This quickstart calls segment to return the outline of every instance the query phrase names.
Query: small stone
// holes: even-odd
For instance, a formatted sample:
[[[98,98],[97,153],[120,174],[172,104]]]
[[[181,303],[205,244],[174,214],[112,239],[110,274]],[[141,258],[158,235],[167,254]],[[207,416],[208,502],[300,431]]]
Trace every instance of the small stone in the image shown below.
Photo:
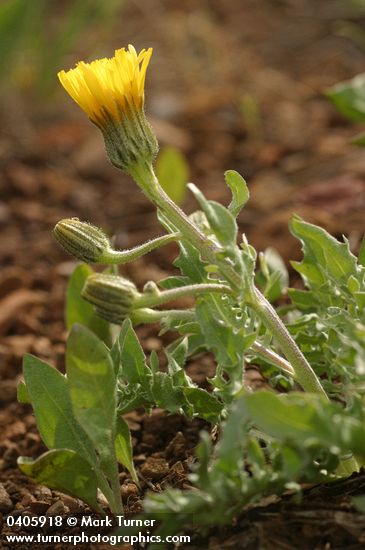
[[[31,443],[39,443],[39,436],[36,434],[29,432],[28,432],[25,437],[26,437],[26,440]]]
[[[67,512],[64,504],[62,500],[56,500],[48,509],[46,515],[49,516],[65,516]]]
[[[66,508],[68,508],[70,513],[72,514],[81,512],[85,509],[85,505],[79,500],[68,495],[62,495],[62,499],[64,504]]]
[[[34,501],[29,504],[29,507],[30,511],[38,515],[44,515],[50,506],[50,504],[44,501]]]
[[[9,480],[4,483],[4,486],[9,495],[18,495],[19,493],[19,488],[16,484]]]
[[[9,495],[4,486],[1,482],[0,484],[0,512],[7,513],[11,511],[14,507]]]
[[[38,497],[42,499],[44,498],[48,498],[52,497],[52,491],[48,488],[44,486],[39,486],[34,492],[35,496]]]
[[[165,452],[167,457],[181,457],[185,455],[186,447],[187,447],[186,440],[182,432],[178,431],[176,434],[166,447],[166,451]]]
[[[154,434],[150,433],[144,433],[142,437],[142,442],[147,446],[153,448],[156,442],[156,437]]]
[[[30,493],[26,493],[22,498],[20,504],[25,508],[29,506],[35,499]]]
[[[16,463],[17,457],[20,455],[19,450],[17,446],[15,445],[10,445],[5,451],[3,455],[3,458],[5,462],[9,465],[15,465]]]
[[[5,403],[10,403],[11,401],[15,400],[16,396],[16,392],[17,382],[18,381],[10,379],[7,379],[0,381],[0,402]]]
[[[141,467],[141,471],[142,475],[148,478],[153,479],[158,479],[166,475],[169,471],[169,465],[165,459],[159,458],[149,457],[146,461]]]
[[[132,496],[136,496],[139,494],[139,490],[137,486],[133,483],[127,483],[122,485],[121,490],[121,494],[123,499],[125,500]]]
[[[181,477],[186,476],[186,471],[181,461],[179,461],[172,465],[171,469],[177,476]]]

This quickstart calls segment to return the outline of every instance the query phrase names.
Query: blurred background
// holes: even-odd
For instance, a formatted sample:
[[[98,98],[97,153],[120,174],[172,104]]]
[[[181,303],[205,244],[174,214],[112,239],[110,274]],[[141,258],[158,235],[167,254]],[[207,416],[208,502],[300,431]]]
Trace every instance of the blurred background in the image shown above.
[[[146,110],[162,146],[157,168],[167,188],[190,213],[195,208],[194,201],[183,193],[186,181],[193,181],[212,199],[229,202],[229,191],[224,187],[223,172],[235,168],[247,179],[252,198],[240,217],[240,227],[259,251],[273,245],[286,260],[299,258],[300,248],[288,232],[287,223],[293,211],[338,236],[346,234],[355,250],[364,231],[365,159],[363,150],[350,142],[364,127],[362,123],[350,121],[340,114],[325,95],[326,89],[365,70],[365,0],[188,0],[181,2],[166,0],[2,0],[0,7],[0,160],[1,164],[0,195],[0,374],[6,387],[2,399],[13,400],[23,353],[30,352],[61,365],[65,339],[63,312],[66,281],[75,264],[54,242],[50,231],[59,219],[75,216],[103,227],[120,247],[131,246],[161,233],[153,210],[131,180],[110,165],[105,156],[101,135],[62,89],[55,73],[72,67],[78,61],[113,55],[114,50],[132,43],[138,49],[153,46],[154,52],[147,76]],[[141,286],[147,279],[158,280],[168,272],[177,248],[172,245],[122,269]],[[146,340],[146,348],[156,345],[152,337]]]

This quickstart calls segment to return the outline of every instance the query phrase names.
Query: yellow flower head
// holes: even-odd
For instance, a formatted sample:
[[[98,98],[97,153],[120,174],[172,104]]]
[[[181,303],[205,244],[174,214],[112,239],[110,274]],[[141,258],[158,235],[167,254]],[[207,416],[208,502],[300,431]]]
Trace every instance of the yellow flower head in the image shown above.
[[[129,45],[127,50],[123,48],[116,51],[114,57],[110,59],[106,58],[87,63],[83,62],[78,63],[75,69],[59,72],[58,76],[64,88],[75,101],[86,113],[92,122],[100,128],[103,134],[107,152],[109,158],[114,165],[130,173],[134,166],[150,164],[157,154],[158,144],[150,126],[144,115],[144,86],[147,67],[152,53],[152,47],[137,54],[133,46]]]
[[[121,122],[129,109],[142,110],[144,103],[144,86],[147,67],[152,54],[152,48],[142,51],[138,54],[133,46],[129,44],[128,49],[116,49],[114,58],[103,58],[89,63],[79,62],[75,68],[66,72],[62,70],[58,74],[59,79],[66,90],[78,105],[85,111],[92,122],[101,127],[105,125],[107,119],[111,117],[115,121]]]

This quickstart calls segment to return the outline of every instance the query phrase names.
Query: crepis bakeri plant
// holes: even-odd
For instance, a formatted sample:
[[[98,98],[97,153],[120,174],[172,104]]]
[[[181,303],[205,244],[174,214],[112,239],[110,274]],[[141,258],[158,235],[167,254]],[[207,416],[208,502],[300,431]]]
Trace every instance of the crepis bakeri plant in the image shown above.
[[[365,321],[364,246],[356,259],[346,241],[340,242],[321,229],[294,216],[290,223],[291,232],[301,241],[305,259],[292,265],[303,277],[305,290],[287,289],[287,274],[282,261],[272,251],[258,254],[243,235],[239,242],[237,217],[249,197],[247,185],[238,173],[229,169],[224,177],[233,197],[228,207],[207,199],[192,183],[188,186],[199,206],[189,217],[165,194],[152,168],[159,146],[144,113],[144,82],[151,49],[137,53],[132,46],[114,52],[116,57],[78,64],[76,68],[58,75],[65,89],[102,133],[109,159],[118,168],[128,173],[155,207],[165,234],[129,250],[115,250],[103,230],[76,218],[59,221],[53,235],[65,250],[82,262],[74,271],[67,290],[66,323],[70,331],[66,351],[66,376],[31,355],[24,358],[24,382],[19,385],[19,400],[32,404],[42,439],[50,450],[36,460],[20,457],[18,466],[35,481],[79,497],[100,512],[100,492],[105,497],[112,513],[121,513],[122,505],[118,474],[119,461],[139,483],[133,464],[130,434],[122,414],[141,406],[148,411],[156,406],[192,417],[198,416],[213,424],[222,424],[221,436],[215,453],[206,434],[198,450],[198,463],[190,478],[196,487],[182,498],[178,490],[148,497],[145,508],[158,514],[174,509],[178,526],[187,521],[186,506],[202,524],[228,520],[241,506],[262,494],[294,487],[302,480],[334,479],[357,471],[365,458],[363,403],[365,363]],[[182,273],[155,283],[150,281],[140,292],[133,282],[118,275],[118,267],[172,241],[176,242],[180,252],[174,264]],[[145,323],[159,323],[162,332],[172,330],[179,335],[166,349],[167,372],[161,371],[155,352],[147,359],[132,326]],[[207,350],[214,354],[217,367],[208,392],[198,387],[183,369],[188,359]],[[246,365],[257,364],[273,391],[252,392],[245,375]],[[183,296],[194,296],[194,306],[188,309],[170,308],[166,305]],[[271,303],[288,293],[292,303],[278,309]],[[94,272],[88,264],[106,265],[104,272]]]

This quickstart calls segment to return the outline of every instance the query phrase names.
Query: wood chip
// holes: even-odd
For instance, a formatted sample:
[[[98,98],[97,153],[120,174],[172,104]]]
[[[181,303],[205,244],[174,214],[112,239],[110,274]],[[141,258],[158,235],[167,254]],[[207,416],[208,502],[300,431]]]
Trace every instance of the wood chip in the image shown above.
[[[25,289],[19,289],[7,295],[0,303],[0,334],[4,334],[13,321],[20,313],[33,304],[41,303],[44,299],[44,293],[40,292],[37,292]]]

